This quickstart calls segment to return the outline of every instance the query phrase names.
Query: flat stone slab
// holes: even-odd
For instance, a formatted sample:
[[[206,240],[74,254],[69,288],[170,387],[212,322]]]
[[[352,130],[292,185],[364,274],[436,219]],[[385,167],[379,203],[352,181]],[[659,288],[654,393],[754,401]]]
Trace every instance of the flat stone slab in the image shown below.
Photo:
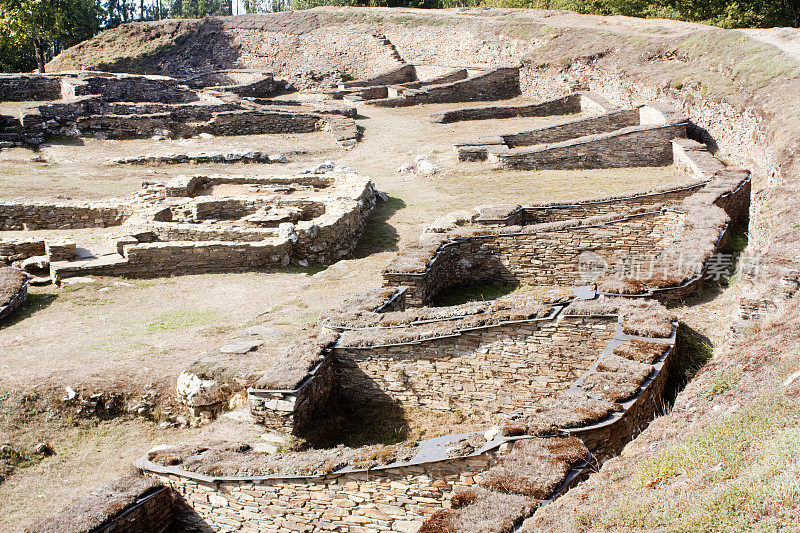
[[[233,340],[229,343],[222,346],[219,350],[221,353],[232,354],[245,354],[257,348],[263,344],[263,341],[251,339],[252,338],[241,338]]]

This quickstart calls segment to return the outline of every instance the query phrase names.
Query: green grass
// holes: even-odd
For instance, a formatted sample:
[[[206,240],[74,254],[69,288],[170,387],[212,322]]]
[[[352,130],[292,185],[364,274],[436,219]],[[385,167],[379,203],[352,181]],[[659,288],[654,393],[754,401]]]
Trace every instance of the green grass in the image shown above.
[[[706,388],[706,394],[710,397],[720,394],[729,390],[737,384],[742,379],[743,371],[739,368],[732,368],[722,371]]]
[[[440,307],[459,305],[469,302],[493,300],[512,292],[518,287],[509,285],[473,284],[467,284],[465,285],[457,285],[444,290],[439,293],[430,305]]]
[[[723,482],[738,476],[752,459],[747,452],[752,445],[776,431],[790,420],[790,415],[798,415],[798,406],[785,398],[776,395],[763,398],[725,419],[703,430],[683,442],[670,446],[655,457],[645,462],[634,477],[632,485],[637,489],[668,481],[684,473],[699,475],[703,482],[707,484]]]
[[[217,320],[219,314],[214,311],[181,310],[163,313],[150,322],[146,322],[146,330],[151,333],[155,333],[163,331],[168,331],[185,329],[196,326],[207,325]]]
[[[353,253],[354,257],[361,258],[384,251],[396,251],[398,248],[399,236],[395,228],[387,222],[397,211],[409,206],[402,199],[395,197],[390,197],[387,201],[379,203],[365,222],[361,237]]]
[[[679,350],[677,351],[676,366],[681,369],[680,381],[684,384],[689,382],[704,365],[713,357],[714,351],[713,345],[709,341],[687,326],[684,322],[680,322],[678,330],[679,346]]]

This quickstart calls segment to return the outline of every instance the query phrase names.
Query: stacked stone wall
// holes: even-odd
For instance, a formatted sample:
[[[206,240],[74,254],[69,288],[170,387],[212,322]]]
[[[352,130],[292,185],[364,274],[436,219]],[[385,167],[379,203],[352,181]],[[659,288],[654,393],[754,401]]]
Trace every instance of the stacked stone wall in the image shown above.
[[[289,433],[302,431],[313,415],[326,404],[338,380],[335,358],[328,355],[309,374],[303,382],[297,389],[287,390],[248,389],[248,401],[251,414],[262,424],[274,430],[281,430]]]
[[[606,344],[614,335],[617,320],[596,318],[565,318],[557,321],[547,320],[489,327],[460,333],[453,336],[404,344],[366,348],[335,348],[333,353],[336,360],[337,388],[350,401],[396,401],[405,408],[421,407],[442,412],[459,411],[466,414],[484,417],[501,414],[522,416],[540,404],[543,399],[554,397],[567,388],[592,365]]]
[[[119,226],[130,214],[130,210],[121,205],[109,205],[49,202],[23,203],[1,202],[0,207],[0,231],[17,230],[74,229]]]
[[[401,96],[370,101],[370,104],[383,107],[397,107],[424,104],[506,99],[519,95],[519,68],[500,68],[466,79],[447,84],[426,86],[420,89],[410,89]]]
[[[493,455],[487,454],[432,463],[309,478],[226,481],[204,481],[157,471],[148,473],[176,492],[185,505],[175,511],[176,526],[183,530],[213,531],[242,529],[265,532],[344,531],[355,533],[380,532],[394,532],[415,533],[429,516],[446,505],[452,493],[475,485],[493,460]]]
[[[442,247],[423,273],[404,273],[384,272],[384,280],[390,286],[409,286],[407,301],[416,306],[429,304],[440,290],[459,283],[491,281],[497,283],[570,286],[586,284],[589,280],[582,279],[579,257],[583,252],[593,252],[611,261],[615,253],[637,258],[643,261],[656,257],[672,242],[684,221],[681,213],[666,211],[633,216],[596,226],[578,226],[562,230],[480,236],[457,240]]]
[[[431,121],[437,123],[449,123],[463,121],[512,118],[517,117],[532,117],[562,115],[578,113],[582,110],[580,93],[573,93],[568,95],[535,104],[511,106],[489,106],[442,111],[431,114]]]
[[[626,128],[611,133],[592,135],[534,148],[518,148],[496,153],[489,153],[490,159],[502,168],[541,169],[606,168],[649,166],[669,166],[673,161],[671,139],[686,136],[686,124],[660,126],[638,126]]]
[[[56,100],[61,97],[61,82],[58,77],[33,75],[0,74],[0,101],[25,101]]]
[[[552,205],[539,207],[533,206],[522,207],[511,223],[526,225],[571,220],[619,213],[635,209],[653,207],[663,204],[677,203],[705,187],[705,182],[685,187],[659,193],[651,193],[628,197],[601,201],[570,204]]]
[[[10,264],[15,261],[23,260],[35,256],[41,256],[45,255],[45,244],[44,239],[30,238],[32,239],[0,239],[0,264]]]
[[[512,148],[522,146],[541,144],[555,143],[584,136],[612,132],[627,127],[639,125],[639,115],[637,110],[620,110],[594,117],[590,117],[532,131],[501,135],[506,145]]]

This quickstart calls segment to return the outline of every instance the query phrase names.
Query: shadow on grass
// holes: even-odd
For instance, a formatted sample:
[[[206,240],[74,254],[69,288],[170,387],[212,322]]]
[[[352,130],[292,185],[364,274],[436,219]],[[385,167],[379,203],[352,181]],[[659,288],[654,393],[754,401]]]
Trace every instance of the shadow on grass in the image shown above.
[[[370,216],[366,219],[362,235],[353,253],[354,258],[363,258],[375,253],[387,251],[398,251],[399,236],[396,229],[387,222],[390,217],[399,210],[407,206],[402,199],[390,196],[387,201],[378,204]]]
[[[0,330],[16,324],[30,317],[37,312],[43,310],[53,303],[58,295],[54,293],[43,293],[41,294],[29,294],[24,304],[5,319],[0,322]]]
[[[447,288],[437,293],[430,305],[434,307],[440,307],[460,305],[470,302],[492,300],[510,293],[517,289],[517,285],[507,284],[508,285],[486,284],[459,284]]]
[[[714,346],[709,338],[693,329],[681,321],[678,328],[674,355],[670,360],[668,370],[668,379],[662,397],[665,412],[669,411],[677,396],[714,355]]]
[[[404,441],[408,436],[409,428],[404,411],[399,403],[387,399],[387,401],[357,402],[336,395],[331,397],[325,408],[316,414],[299,435],[313,448],[329,448],[342,444],[349,447],[356,447],[373,444],[394,444]]]

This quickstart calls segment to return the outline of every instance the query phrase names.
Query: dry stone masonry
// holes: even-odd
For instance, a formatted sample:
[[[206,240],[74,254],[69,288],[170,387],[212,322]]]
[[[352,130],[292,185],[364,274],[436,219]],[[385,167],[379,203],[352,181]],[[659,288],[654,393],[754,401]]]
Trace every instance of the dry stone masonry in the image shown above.
[[[0,254],[8,262],[18,262],[43,255],[53,280],[90,274],[147,277],[194,273],[265,270],[312,263],[329,264],[347,256],[357,243],[365,218],[374,206],[376,197],[372,182],[347,170],[332,167],[330,172],[279,177],[239,176],[185,176],[164,184],[146,185],[142,192],[127,201],[116,203],[0,203],[0,230],[29,230],[34,237],[36,230],[114,227],[108,242],[114,253],[79,249],[74,241],[64,243],[45,237],[25,241],[0,239]]]

